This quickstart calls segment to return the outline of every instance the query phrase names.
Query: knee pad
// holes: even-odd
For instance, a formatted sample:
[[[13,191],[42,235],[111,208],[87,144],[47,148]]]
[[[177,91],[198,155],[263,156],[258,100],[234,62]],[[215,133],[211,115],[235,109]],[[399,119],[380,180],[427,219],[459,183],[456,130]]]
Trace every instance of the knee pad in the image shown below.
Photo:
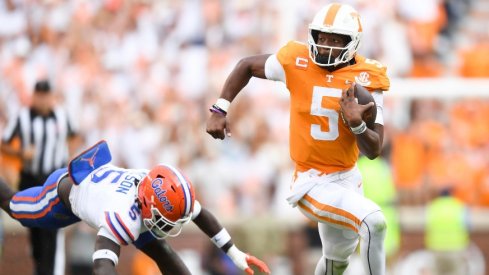
[[[380,211],[376,211],[366,216],[361,225],[360,234],[362,237],[366,237],[366,234],[373,234],[377,235],[381,234],[385,234],[386,229],[387,227],[385,218],[382,212]]]
[[[362,222],[360,232],[361,239],[360,252],[364,269],[370,275],[385,275],[385,255],[384,242],[386,230],[386,223],[385,218],[381,211],[377,211],[368,215]]]
[[[342,262],[343,261],[348,261],[349,257],[354,251],[357,246],[358,242],[358,234],[355,232],[350,230],[337,228],[328,224],[319,224],[319,233],[321,238],[323,255],[328,259]]]

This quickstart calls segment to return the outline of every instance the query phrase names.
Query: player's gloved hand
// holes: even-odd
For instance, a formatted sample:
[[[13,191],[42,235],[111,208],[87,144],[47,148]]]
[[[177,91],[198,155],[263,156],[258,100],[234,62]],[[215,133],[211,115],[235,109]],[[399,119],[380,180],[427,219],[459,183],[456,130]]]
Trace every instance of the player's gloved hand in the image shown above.
[[[234,244],[228,251],[227,254],[232,260],[236,266],[242,270],[243,270],[248,274],[252,275],[254,272],[250,266],[256,266],[262,272],[267,273],[265,274],[270,274],[270,270],[266,264],[262,261],[255,257],[251,255],[246,254],[238,249]]]

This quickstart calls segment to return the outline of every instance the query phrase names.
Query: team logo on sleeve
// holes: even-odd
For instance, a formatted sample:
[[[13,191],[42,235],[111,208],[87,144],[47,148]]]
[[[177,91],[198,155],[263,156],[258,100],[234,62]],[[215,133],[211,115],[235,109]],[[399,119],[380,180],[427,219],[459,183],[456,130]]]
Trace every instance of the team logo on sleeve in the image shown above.
[[[372,83],[371,82],[369,79],[370,75],[366,72],[362,72],[357,76],[355,76],[355,82],[363,86],[368,86]]]

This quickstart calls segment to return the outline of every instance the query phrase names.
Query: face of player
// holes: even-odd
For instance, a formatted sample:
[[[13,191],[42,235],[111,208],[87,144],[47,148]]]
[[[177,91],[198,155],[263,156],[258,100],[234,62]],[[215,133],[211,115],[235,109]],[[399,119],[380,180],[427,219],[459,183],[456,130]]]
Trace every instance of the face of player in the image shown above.
[[[318,53],[317,60],[322,63],[329,63],[328,60],[333,60],[337,58],[343,51],[346,46],[350,41],[350,39],[348,36],[339,34],[319,32],[317,37]]]

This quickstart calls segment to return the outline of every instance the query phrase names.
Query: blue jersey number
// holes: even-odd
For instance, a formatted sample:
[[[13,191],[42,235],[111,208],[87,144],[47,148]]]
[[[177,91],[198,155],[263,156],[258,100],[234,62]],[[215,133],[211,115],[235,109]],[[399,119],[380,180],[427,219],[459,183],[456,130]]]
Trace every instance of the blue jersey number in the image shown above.
[[[121,177],[124,173],[124,171],[110,169],[108,170],[102,170],[98,171],[93,175],[92,180],[93,183],[99,183],[104,180],[110,176],[112,176],[113,177],[111,181],[109,182],[113,183],[117,183],[120,179]]]
[[[137,203],[134,203],[134,206],[133,204],[129,211],[129,215],[132,220],[136,220],[136,219],[140,214],[141,213],[139,207]]]

